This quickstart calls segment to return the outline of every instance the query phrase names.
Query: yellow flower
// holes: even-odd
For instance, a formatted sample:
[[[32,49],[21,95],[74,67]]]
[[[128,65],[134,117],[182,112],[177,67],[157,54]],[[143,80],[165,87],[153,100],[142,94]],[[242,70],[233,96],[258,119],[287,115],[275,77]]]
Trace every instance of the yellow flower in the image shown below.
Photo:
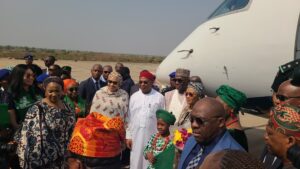
[[[177,130],[175,130],[174,135],[173,143],[176,144],[177,141],[182,141],[181,133]]]

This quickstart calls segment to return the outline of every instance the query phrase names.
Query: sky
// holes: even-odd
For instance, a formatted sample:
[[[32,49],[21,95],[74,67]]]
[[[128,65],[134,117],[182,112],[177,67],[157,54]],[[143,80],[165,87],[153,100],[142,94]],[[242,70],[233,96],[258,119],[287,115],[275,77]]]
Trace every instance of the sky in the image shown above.
[[[80,50],[86,51],[105,52],[133,54],[154,55],[166,56],[183,40],[195,29],[206,20],[209,15],[216,9],[223,0],[83,0],[27,0],[23,1],[11,0],[0,0],[0,45],[24,46],[33,47],[55,49]]]

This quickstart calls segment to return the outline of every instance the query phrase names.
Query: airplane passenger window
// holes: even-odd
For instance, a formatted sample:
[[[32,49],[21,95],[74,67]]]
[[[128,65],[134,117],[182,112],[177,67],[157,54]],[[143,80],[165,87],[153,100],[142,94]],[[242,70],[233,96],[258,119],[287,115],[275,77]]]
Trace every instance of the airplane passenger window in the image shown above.
[[[209,17],[208,19],[210,19],[217,16],[231,12],[237,10],[244,8],[249,2],[249,0],[225,0]]]
[[[295,55],[295,59],[300,59],[300,17],[299,19],[297,31],[297,35],[295,36],[297,36],[296,41],[296,48]]]

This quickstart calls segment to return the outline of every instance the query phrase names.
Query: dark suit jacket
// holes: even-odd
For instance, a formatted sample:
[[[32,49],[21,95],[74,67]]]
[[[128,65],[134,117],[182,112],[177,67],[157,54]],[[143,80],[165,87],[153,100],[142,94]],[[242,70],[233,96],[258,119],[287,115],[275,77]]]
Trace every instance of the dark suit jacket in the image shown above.
[[[266,168],[271,169],[281,169],[283,168],[283,164],[281,160],[278,158],[276,158],[275,162],[274,160],[276,156],[272,155],[265,146],[264,150],[261,157],[261,161],[263,162],[266,167]]]
[[[86,100],[87,105],[90,106],[92,102],[94,96],[96,92],[96,87],[91,77],[87,79],[86,80],[81,82],[79,86],[79,95],[85,100]],[[105,84],[100,80],[99,79],[100,84],[100,88],[105,86]]]

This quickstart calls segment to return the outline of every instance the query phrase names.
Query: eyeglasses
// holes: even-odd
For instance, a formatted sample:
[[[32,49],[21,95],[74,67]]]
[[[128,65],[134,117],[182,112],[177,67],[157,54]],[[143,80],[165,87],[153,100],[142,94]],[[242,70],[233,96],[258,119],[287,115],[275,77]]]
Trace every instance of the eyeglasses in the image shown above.
[[[294,98],[300,98],[300,96],[290,96],[290,97],[278,94],[277,93],[276,97],[278,100],[283,102],[284,101]]]
[[[175,82],[182,83],[183,81],[183,79],[179,79],[175,78],[174,81]]]
[[[146,85],[150,82],[146,81],[139,81],[139,84],[144,84]]]
[[[199,125],[205,125],[209,123],[209,121],[212,121],[210,120],[215,119],[220,117],[222,116],[217,116],[211,117],[207,119],[202,118],[200,117],[196,117],[190,116],[190,122],[193,123],[194,121]]]
[[[110,84],[117,85],[118,83],[119,82],[115,81],[108,80],[109,85]]]
[[[67,89],[71,92],[75,91],[76,93],[78,91],[78,87],[74,87]]]
[[[185,96],[193,97],[194,95],[194,93],[187,92],[186,91]]]
[[[102,71],[106,74],[111,73],[110,71]]]

